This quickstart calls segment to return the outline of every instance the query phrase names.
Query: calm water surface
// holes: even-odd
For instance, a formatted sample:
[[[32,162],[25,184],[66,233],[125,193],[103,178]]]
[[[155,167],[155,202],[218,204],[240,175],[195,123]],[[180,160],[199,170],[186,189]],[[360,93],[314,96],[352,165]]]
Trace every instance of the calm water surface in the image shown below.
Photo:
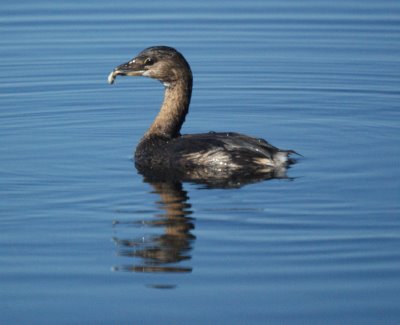
[[[4,3],[0,12],[0,229],[0,322],[5,324],[84,323],[191,323],[398,324],[400,320],[400,143],[400,4],[396,1],[263,1],[229,2],[97,1],[95,5],[76,0],[63,3],[41,0]],[[147,46],[160,44],[177,47],[190,61],[195,77],[191,111],[182,132],[237,131],[265,138],[279,147],[293,149],[304,155],[288,172],[289,179],[276,179],[231,189],[211,189],[191,183],[145,183],[131,160],[133,149],[155,116],[162,99],[162,85],[146,78],[119,78],[113,87],[105,82],[109,72]]]

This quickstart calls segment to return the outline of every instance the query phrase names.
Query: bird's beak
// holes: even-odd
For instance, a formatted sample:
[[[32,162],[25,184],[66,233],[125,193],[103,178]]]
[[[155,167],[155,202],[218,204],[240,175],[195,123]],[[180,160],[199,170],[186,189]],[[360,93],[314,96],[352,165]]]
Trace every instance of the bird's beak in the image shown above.
[[[108,78],[108,82],[109,84],[113,84],[116,77],[120,75],[121,76],[142,76],[145,71],[143,68],[143,64],[137,63],[134,59],[126,63],[122,64],[117,67],[109,74]]]

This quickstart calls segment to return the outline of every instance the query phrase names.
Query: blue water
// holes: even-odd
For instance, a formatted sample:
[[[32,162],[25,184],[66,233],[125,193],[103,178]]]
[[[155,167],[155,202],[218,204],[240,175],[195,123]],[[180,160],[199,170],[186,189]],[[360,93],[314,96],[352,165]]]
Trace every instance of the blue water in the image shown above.
[[[258,1],[234,2],[135,1],[59,2],[39,0],[4,3],[0,12],[0,278],[0,324],[136,323],[303,324],[398,324],[400,320],[400,89],[400,3],[396,1]],[[116,66],[132,58],[145,47],[162,44],[176,47],[188,58],[195,76],[191,109],[182,132],[235,131],[265,138],[278,147],[296,150],[304,156],[288,172],[288,179],[275,179],[232,189],[208,189],[198,184],[148,184],[137,172],[131,159],[134,148],[156,114],[162,99],[162,86],[154,80],[142,78],[119,78],[113,86],[107,84],[107,74]]]

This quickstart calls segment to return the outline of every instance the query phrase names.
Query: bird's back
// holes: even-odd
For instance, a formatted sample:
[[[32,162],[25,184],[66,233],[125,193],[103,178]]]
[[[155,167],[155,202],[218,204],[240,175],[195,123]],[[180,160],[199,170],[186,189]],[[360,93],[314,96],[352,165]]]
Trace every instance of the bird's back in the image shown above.
[[[289,150],[281,150],[273,146],[264,140],[251,137],[242,134],[229,132],[227,133],[221,133],[210,132],[210,133],[185,135],[172,139],[152,138],[144,139],[139,145],[136,151],[136,163],[140,165],[155,166],[160,166],[164,168],[169,168],[191,170],[198,168],[207,168],[214,171],[229,170],[248,172],[282,167],[287,163],[288,155],[294,152]]]

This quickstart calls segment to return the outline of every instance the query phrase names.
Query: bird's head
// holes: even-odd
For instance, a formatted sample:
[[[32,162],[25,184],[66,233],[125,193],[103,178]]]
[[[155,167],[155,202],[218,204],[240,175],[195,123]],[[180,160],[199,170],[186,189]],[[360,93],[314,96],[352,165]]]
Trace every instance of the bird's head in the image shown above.
[[[120,65],[113,70],[108,77],[108,81],[111,85],[117,76],[143,76],[157,79],[168,87],[170,85],[177,82],[178,80],[183,79],[192,78],[191,70],[189,65],[183,56],[183,55],[173,48],[165,46],[154,46],[156,47],[151,47],[144,50],[131,60],[126,63]]]

